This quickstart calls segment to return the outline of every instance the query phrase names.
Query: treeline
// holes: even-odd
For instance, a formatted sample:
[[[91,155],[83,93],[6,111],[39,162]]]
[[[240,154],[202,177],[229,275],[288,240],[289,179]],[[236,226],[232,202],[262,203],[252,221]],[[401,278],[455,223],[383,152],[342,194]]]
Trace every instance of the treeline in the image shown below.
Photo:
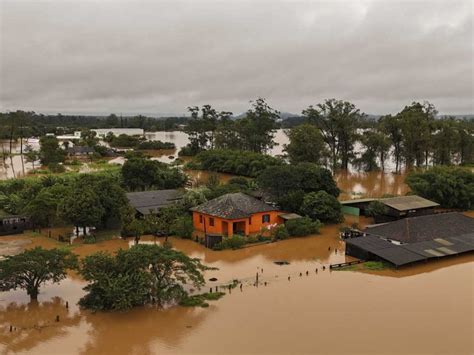
[[[303,117],[291,119],[299,124],[288,130],[290,142],[284,149],[291,162],[312,162],[330,167],[333,171],[339,169],[348,169],[351,165],[366,171],[385,169],[386,162],[391,158],[395,163],[395,171],[399,172],[404,167],[457,164],[464,165],[472,164],[474,160],[474,120],[449,117],[437,118],[437,111],[432,104],[414,102],[395,115],[387,115],[379,117],[369,117],[350,102],[333,99],[328,99],[322,103],[309,107],[302,112]],[[189,108],[192,116],[186,128],[191,143],[181,151],[181,155],[195,155],[204,150],[221,149],[266,153],[275,145],[274,135],[278,125],[279,112],[269,107],[263,99],[258,99],[241,119],[231,119],[232,113],[223,111],[219,112],[209,105]]]
[[[6,180],[0,182],[0,210],[7,214],[31,216],[33,223],[39,227],[67,224],[81,228],[92,227],[105,228],[112,224],[121,225],[123,221],[128,221],[134,212],[129,209],[127,200],[124,195],[126,191],[139,191],[149,189],[170,189],[183,187],[187,179],[182,172],[165,164],[145,158],[134,157],[129,159],[120,170],[111,170],[88,174],[67,174]]]
[[[122,148],[134,148],[138,150],[149,150],[170,149],[175,149],[175,144],[171,142],[153,141],[148,141],[143,137],[129,136],[131,135],[121,134],[117,136],[111,133],[110,133],[105,137],[105,141],[109,143],[111,147]]]
[[[129,117],[120,117],[114,114],[107,116],[67,115],[60,114],[54,115],[50,115],[38,114],[34,112],[19,111],[4,113],[0,113],[0,139],[12,139],[17,140],[21,138],[44,136],[47,133],[61,134],[70,133],[75,130],[105,128],[141,128],[147,131],[153,131],[174,130],[179,129],[180,125],[187,123],[188,117],[163,117],[157,118],[140,115]]]

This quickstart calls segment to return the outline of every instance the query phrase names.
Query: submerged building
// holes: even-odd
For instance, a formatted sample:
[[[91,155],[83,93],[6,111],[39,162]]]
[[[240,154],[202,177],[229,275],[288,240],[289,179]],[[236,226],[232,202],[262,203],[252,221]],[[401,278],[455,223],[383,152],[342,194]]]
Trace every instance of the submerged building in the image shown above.
[[[379,260],[389,262],[397,267],[417,262],[470,252],[474,251],[474,219],[457,212],[450,213],[440,213],[422,216],[406,218],[366,228],[362,236],[346,240],[346,254],[364,260]]]
[[[183,195],[183,191],[174,189],[168,189],[166,190],[155,190],[136,192],[131,192],[126,194],[126,196],[129,201],[130,206],[132,206],[136,211],[137,216],[143,216],[151,214],[158,214],[161,208],[168,207],[176,203],[182,199]]]
[[[365,215],[370,203],[377,201],[385,206],[385,212],[382,214],[375,217],[376,224],[377,223],[392,221],[408,217],[412,217],[433,214],[435,208],[439,206],[439,204],[435,202],[416,195],[409,195],[405,196],[399,196],[395,197],[378,199],[374,198],[369,198],[341,201],[342,208],[344,213],[354,215]]]

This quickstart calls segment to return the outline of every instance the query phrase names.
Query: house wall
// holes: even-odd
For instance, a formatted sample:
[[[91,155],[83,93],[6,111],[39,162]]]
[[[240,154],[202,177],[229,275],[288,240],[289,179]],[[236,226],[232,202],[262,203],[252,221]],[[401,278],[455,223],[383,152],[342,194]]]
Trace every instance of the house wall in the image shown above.
[[[273,224],[280,224],[284,222],[280,216],[279,218],[280,211],[271,211],[269,212],[257,213],[246,219],[233,219],[231,220],[215,217],[197,212],[193,212],[193,223],[195,230],[209,234],[221,234],[231,236],[233,233],[233,223],[241,222],[245,223],[245,235],[259,233],[263,227]],[[270,221],[263,223],[263,215],[270,215]],[[222,222],[227,222],[227,230],[224,230]],[[215,220],[212,227],[211,225],[211,219]]]

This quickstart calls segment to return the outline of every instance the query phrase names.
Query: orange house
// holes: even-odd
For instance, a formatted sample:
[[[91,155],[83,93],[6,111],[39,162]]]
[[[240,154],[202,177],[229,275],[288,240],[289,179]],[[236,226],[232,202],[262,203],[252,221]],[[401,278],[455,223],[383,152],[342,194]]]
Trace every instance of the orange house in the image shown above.
[[[206,235],[221,235],[230,237],[234,234],[248,235],[261,232],[262,227],[267,227],[273,224],[280,224],[284,222],[281,216],[282,212],[276,208],[244,193],[230,193],[209,201],[191,209],[193,213],[193,223],[195,230],[202,232]]]

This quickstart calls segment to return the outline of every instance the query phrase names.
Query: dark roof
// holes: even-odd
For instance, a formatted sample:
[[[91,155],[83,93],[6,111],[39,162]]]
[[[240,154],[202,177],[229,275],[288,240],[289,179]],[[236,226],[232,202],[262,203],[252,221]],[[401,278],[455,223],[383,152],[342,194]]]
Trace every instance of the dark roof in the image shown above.
[[[459,254],[474,251],[474,233],[470,233],[450,238],[437,238],[429,241],[425,241],[408,244],[397,245],[372,235],[365,236],[346,240],[347,245],[355,246],[369,252],[374,255],[395,265],[400,266],[411,263],[425,260]]]
[[[439,204],[416,195],[410,195],[408,196],[401,196],[390,198],[386,198],[379,200],[384,204],[389,207],[399,211],[406,211],[419,209],[426,208],[431,208],[439,206]]]
[[[190,210],[226,219],[236,219],[247,218],[256,213],[263,212],[274,211],[278,210],[277,208],[267,204],[251,196],[241,193],[229,193],[209,201]]]
[[[474,233],[474,218],[469,217],[457,212],[451,213],[442,213],[408,218],[367,228],[364,231],[365,233],[384,238],[399,241],[403,243],[411,243],[432,240],[438,238],[458,237],[465,234]]]
[[[130,205],[143,215],[147,215],[151,213],[157,212],[160,208],[172,205],[178,200],[182,198],[183,192],[179,190],[170,189],[168,190],[156,190],[139,192],[135,192],[127,193],[126,195],[129,201]]]
[[[67,151],[70,154],[83,154],[94,153],[95,151],[95,149],[91,147],[87,146],[83,146],[75,145],[75,146],[68,148]]]

